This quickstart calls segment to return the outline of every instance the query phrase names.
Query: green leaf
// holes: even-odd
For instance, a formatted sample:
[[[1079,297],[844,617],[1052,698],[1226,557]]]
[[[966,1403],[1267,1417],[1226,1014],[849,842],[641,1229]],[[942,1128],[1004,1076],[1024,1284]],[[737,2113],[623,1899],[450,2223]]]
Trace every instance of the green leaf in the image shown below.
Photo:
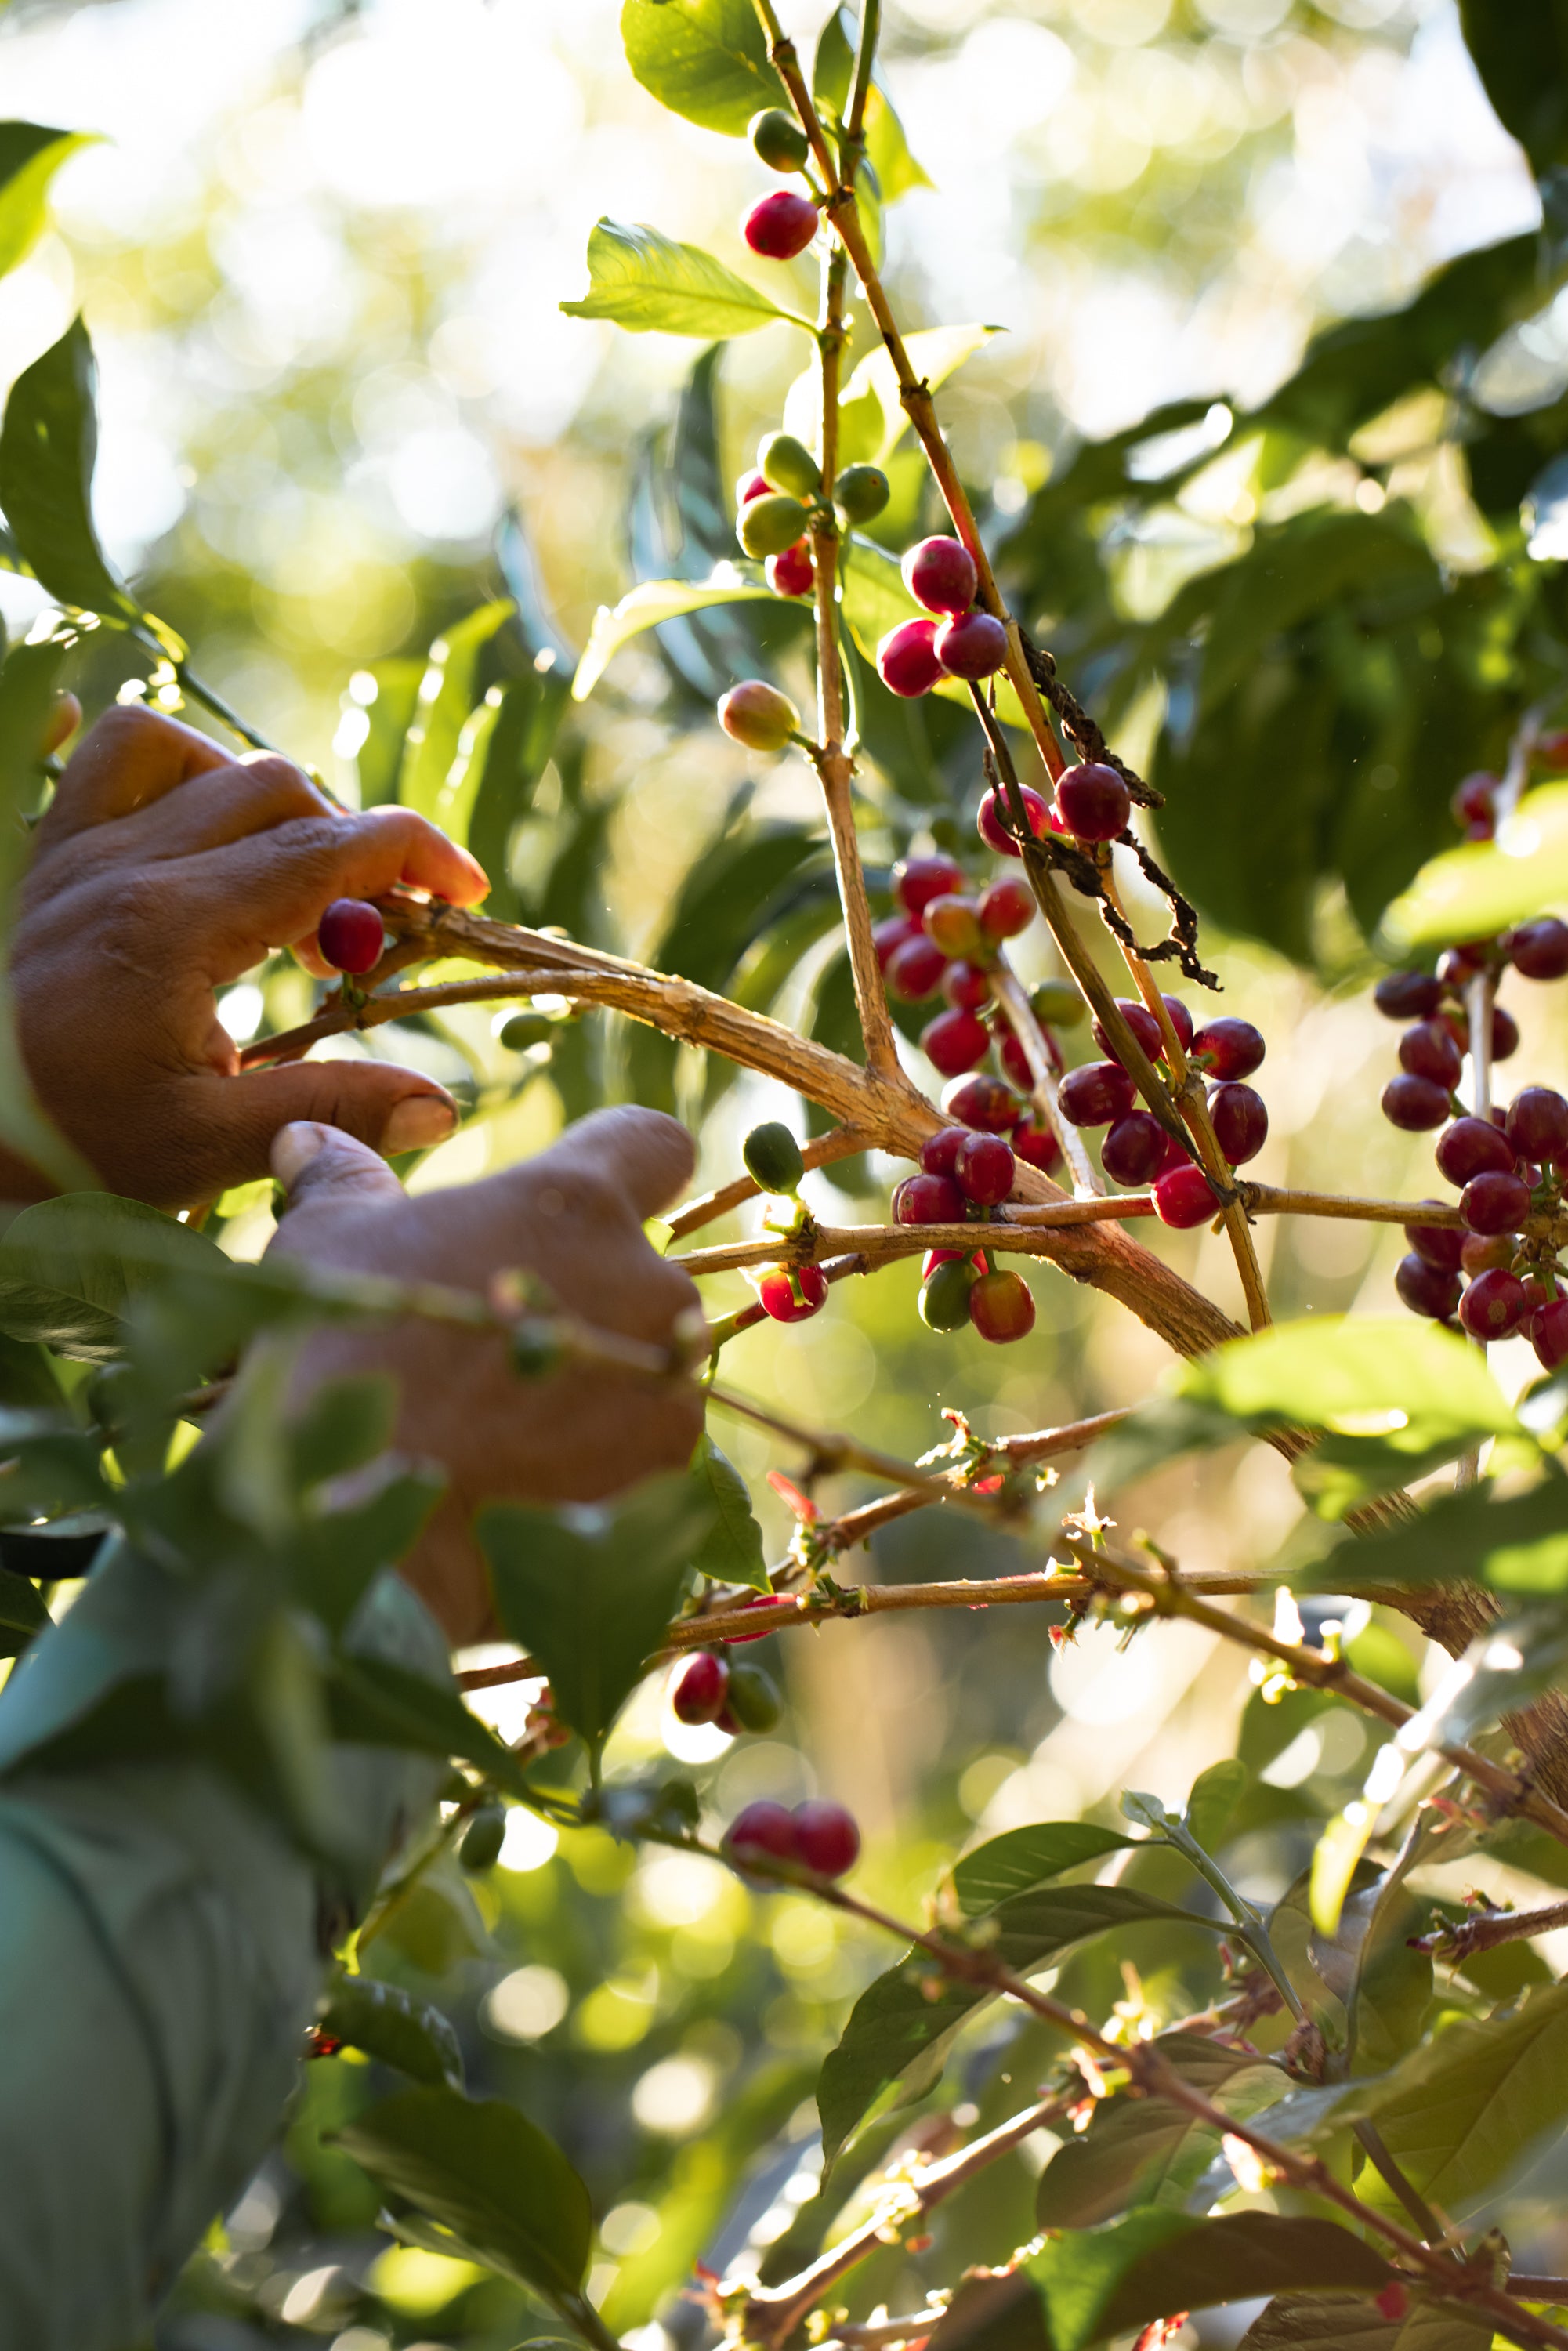
[[[480,657],[497,632],[517,610],[510,598],[493,600],[464,618],[433,643],[404,742],[397,790],[398,801],[435,822],[445,821],[439,812],[458,756],[465,726],[476,702],[476,679]],[[464,777],[460,770],[456,782],[460,790]]]
[[[107,1194],[81,1193],[38,1204],[16,1217],[0,1241],[0,1329],[16,1339],[33,1341],[78,1360],[102,1363],[125,1346],[127,1317],[137,1296],[153,1288],[162,1272],[187,1269],[221,1275],[229,1264],[213,1241],[178,1220],[139,1203]]]
[[[591,2244],[592,2219],[587,2189],[559,2147],[514,2105],[498,2100],[471,2102],[444,2085],[402,2092],[370,2108],[334,2135],[334,2143],[344,2147],[384,2190],[410,2203],[452,2236],[462,2253],[561,2306],[577,2303]]]
[[[767,44],[751,0],[626,0],[620,25],[627,60],[637,81],[665,107],[703,127],[734,136],[744,134],[754,113],[768,107],[789,108],[788,94],[769,61]]]
[[[141,619],[141,609],[110,574],[97,538],[89,501],[97,450],[96,365],[85,324],[78,315],[61,339],[19,376],[12,386],[0,431],[0,505],[30,569],[48,593],[66,604],[132,624]]]
[[[624,595],[614,608],[598,607],[588,643],[571,684],[572,699],[580,703],[591,695],[614,654],[636,635],[685,614],[731,603],[752,601],[774,601],[770,589],[745,580],[734,567],[724,563],[706,582],[670,580],[643,582]]]
[[[550,756],[569,694],[568,677],[547,651],[526,674],[499,687],[494,721],[474,759],[476,776],[463,834],[464,843],[489,875],[491,888],[484,911],[497,920],[521,921],[525,911],[508,866],[514,829],[529,808]]]
[[[443,2012],[401,1986],[362,1975],[336,1974],[317,2001],[317,2022],[327,2034],[423,2082],[463,2090],[464,2072],[461,2050],[455,2029]]]
[[[1386,2320],[1365,2296],[1327,2294],[1279,2298],[1260,2315],[1243,2339],[1239,2351],[1491,2351],[1493,2334],[1490,2321],[1450,2305],[1416,2304],[1403,2320]]]
[[[99,133],[63,131],[22,121],[0,122],[0,277],[11,271],[26,257],[46,224],[47,191],[56,173],[71,154],[99,141]]]
[[[845,540],[841,569],[843,613],[857,645],[868,662],[873,662],[877,644],[883,636],[909,619],[921,617],[922,610],[904,585],[898,560],[871,539],[853,533]],[[1022,729],[1026,723],[1014,689],[999,674],[995,682],[998,715],[1008,724]],[[932,689],[936,696],[972,706],[969,689],[963,680],[949,678]]]
[[[891,359],[880,344],[858,362],[841,391],[840,403],[840,465],[868,462],[883,467],[910,426]],[[1003,329],[994,326],[970,323],[915,330],[904,340],[915,377],[936,390]],[[812,446],[821,447],[821,373],[815,364],[796,378],[786,396],[782,427]]]
[[[1176,2105],[1161,2099],[1119,2095],[1097,2104],[1087,2131],[1064,2142],[1048,2162],[1039,2182],[1035,2216],[1041,2229],[1091,2228],[1136,2205],[1180,2210],[1220,2149],[1220,2134]],[[1291,2084],[1282,2070],[1199,2035],[1177,2032],[1163,2035],[1155,2044],[1179,2074],[1233,2119],[1248,2119],[1287,2094]]]
[[[1496,841],[1464,843],[1429,860],[1386,912],[1383,927],[1392,946],[1400,952],[1459,936],[1486,937],[1568,896],[1568,783],[1550,783],[1525,796]]]
[[[386,1659],[340,1651],[335,1659],[328,1693],[334,1735],[339,1739],[366,1744],[412,1748],[416,1751],[470,1762],[506,1792],[527,1800],[535,1791],[510,1748],[465,1706],[455,1689],[434,1683],[416,1671]]]
[[[1390,1584],[1421,1585],[1463,1579],[1521,1599],[1568,1593],[1568,1480],[1554,1471],[1528,1490],[1500,1498],[1490,1484],[1436,1496],[1415,1520],[1339,1543],[1321,1560],[1291,1579],[1294,1589],[1339,1593]]]
[[[1345,2229],[1325,2220],[1252,2212],[1201,2220],[1147,2208],[1100,2231],[1063,2236],[1024,2264],[1040,2294],[1052,2351],[1079,2351],[1159,2317],[1289,2289],[1358,2286],[1375,2292],[1394,2275],[1381,2255]]]
[[[1568,159],[1568,21],[1552,0],[1460,0],[1459,17],[1465,38],[1492,105],[1503,124],[1522,145],[1538,177]]]
[[[708,1534],[692,1559],[693,1572],[719,1583],[744,1584],[764,1593],[772,1589],[766,1563],[762,1531],[753,1512],[748,1489],[742,1475],[705,1430],[697,1447],[689,1476],[706,1503],[711,1504],[715,1516]]]
[[[1248,1766],[1236,1758],[1220,1761],[1202,1772],[1192,1785],[1185,1813],[1185,1827],[1195,1842],[1210,1855],[1217,1854],[1224,1842],[1232,1817],[1252,1778]]]
[[[681,1474],[647,1480],[610,1510],[570,1508],[554,1511],[503,1504],[481,1510],[476,1526],[490,1565],[497,1612],[507,1635],[538,1657],[549,1678],[556,1712],[596,1751],[663,1638],[692,1562],[712,1527],[716,1506]]]
[[[23,1653],[36,1634],[52,1621],[36,1585],[24,1575],[6,1570],[0,1572],[0,1656],[14,1657]]]
[[[1034,1823],[995,1836],[964,1855],[954,1866],[948,1881],[957,1907],[966,1917],[976,1917],[1012,1896],[1026,1893],[1071,1869],[1131,1845],[1135,1842],[1115,1830],[1083,1822]]]
[[[601,217],[591,234],[589,250],[590,292],[584,298],[559,305],[566,315],[585,319],[607,319],[633,333],[658,331],[723,340],[783,319],[807,325],[701,249],[671,240],[649,226],[617,222]]]
[[[422,683],[429,665],[426,661],[399,656],[371,664],[357,685],[371,698],[351,703],[345,715],[358,726],[362,719],[362,737],[354,755],[361,808],[369,809],[395,799],[408,730],[413,722]]]
[[[874,70],[864,119],[865,151],[883,204],[892,204],[913,188],[933,184],[911,153],[900,121]],[[849,101],[859,37],[857,20],[851,10],[841,6],[829,17],[819,37],[813,66],[812,92],[820,111],[826,108],[841,130]]]

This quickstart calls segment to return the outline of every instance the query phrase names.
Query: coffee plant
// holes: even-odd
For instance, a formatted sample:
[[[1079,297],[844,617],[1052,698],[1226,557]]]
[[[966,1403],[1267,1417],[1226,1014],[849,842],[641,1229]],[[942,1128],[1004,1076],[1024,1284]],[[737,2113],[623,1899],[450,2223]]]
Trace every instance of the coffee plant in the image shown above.
[[[688,336],[703,347],[674,429],[646,449],[631,533],[636,580],[571,664],[517,526],[501,549],[506,590],[355,691],[361,804],[434,818],[493,883],[470,914],[409,891],[338,900],[317,938],[335,977],[302,1005],[297,967],[272,958],[252,1070],[382,1029],[460,1052],[454,1007],[501,1007],[462,1080],[471,1120],[517,1102],[547,1070],[570,1113],[612,1098],[714,1111],[737,1071],[800,1114],[756,1122],[716,1186],[669,1217],[659,1243],[714,1292],[714,1311],[667,1350],[560,1314],[545,1285],[498,1268],[488,1293],[247,1260],[221,1245],[265,1186],[180,1217],[101,1189],[35,1099],[17,1049],[2,1063],[3,1141],[48,1179],[0,1239],[0,1625],[20,1657],[99,1551],[122,1541],[141,1561],[170,1658],[88,1708],[68,1740],[24,1752],[32,1773],[187,1757],[214,1766],[323,1866],[348,1867],[332,1757],[357,1745],[423,1758],[437,1799],[334,1926],[308,2061],[276,2155],[173,2286],[160,2345],[287,2339],[1082,2351],[1095,2345],[1568,2346],[1568,1993],[1540,1939],[1568,1920],[1568,1071],[1521,1066],[1520,1009],[1568,977],[1568,604],[1543,540],[1562,496],[1567,397],[1490,407],[1479,356],[1552,304],[1567,269],[1568,49],[1549,0],[1463,0],[1463,30],[1496,110],[1537,176],[1544,225],[1443,266],[1404,308],[1322,333],[1293,374],[1220,436],[1264,493],[1314,467],[1323,496],[1261,505],[1246,543],[1130,620],[1115,584],[1117,533],[1166,509],[1215,461],[1213,403],[1183,402],[1068,453],[1020,512],[963,479],[938,414],[988,329],[904,329],[880,275],[884,211],[922,178],[878,69],[881,0],[830,16],[808,60],[766,0],[625,0],[626,64],[637,81],[701,131],[750,143],[756,193],[731,260],[602,219],[585,296],[561,306],[631,332]],[[1236,1753],[1209,1761],[1182,1804],[1130,1790],[1090,1818],[1033,1820],[888,1866],[873,1898],[852,1787],[725,1803],[716,1767],[736,1741],[788,1763],[782,1675],[814,1628],[927,1610],[954,1654],[1037,1677],[1084,1629],[1158,1639],[1164,1619],[1252,1656]],[[453,1324],[502,1333],[520,1382],[573,1363],[701,1385],[710,1419],[760,1430],[796,1527],[771,1565],[745,1479],[706,1435],[689,1470],[587,1511],[495,1505],[480,1516],[507,1655],[427,1678],[363,1636],[382,1578],[413,1542],[439,1489],[391,1452],[388,1397],[340,1381],[298,1415],[280,1366],[321,1322]],[[918,1376],[939,1382],[958,1333],[1027,1354],[1075,1283],[1113,1300],[1173,1352],[1157,1390],[1092,1416],[1003,1438],[949,1408],[950,1435],[907,1461],[850,1432],[803,1425],[730,1384],[724,1351],[765,1322],[832,1318],[844,1286],[919,1259]],[[172,627],[113,575],[95,538],[94,365],[81,319],[12,386],[0,436],[5,561],[42,585],[51,611],[0,671],[10,909],[58,758],[38,756],[54,695],[107,644],[133,665],[122,697],[265,738],[204,682]],[[681,725],[806,766],[818,829],[740,806],[692,864],[651,961],[603,944],[593,908],[603,822],[583,786],[580,713],[623,647],[648,635]],[[1395,1128],[1435,1137],[1439,1195],[1284,1188],[1247,1173],[1269,1140],[1268,1070],[1289,1062],[1207,966],[1204,927],[1309,965],[1404,1025],[1381,1106]],[[1119,1498],[1165,1465],[1272,1448],[1311,1508],[1284,1551],[1220,1573],[1120,1520]],[[1395,1287],[1409,1315],[1274,1318],[1263,1238],[1275,1219],[1403,1228]],[[730,496],[718,413],[725,345],[764,330],[796,338],[803,365]],[[796,2026],[759,2040],[779,1980],[739,1927],[788,1919],[797,1949],[885,1947],[880,1972],[795,2004]],[[1458,569],[1432,543],[1401,467],[1439,444],[1466,479],[1488,552]],[[68,133],[6,125],[0,255],[14,262]],[[841,1580],[858,1546],[928,1512],[943,1573]],[[559,802],[543,879],[524,879],[516,844],[553,758]],[[1166,713],[1145,778],[1113,747],[1156,685]],[[462,1696],[524,1685],[521,1734],[504,1738]],[[1518,1336],[1534,1350],[1511,1403],[1485,1347]],[[1245,1326],[1180,1270],[1221,1263]],[[651,1705],[671,1750],[660,1764],[627,1724]],[[499,1869],[515,1842],[559,1851],[527,1873]],[[1423,1634],[1451,1655],[1421,1695]],[[796,306],[803,260],[819,280],[814,314]]]

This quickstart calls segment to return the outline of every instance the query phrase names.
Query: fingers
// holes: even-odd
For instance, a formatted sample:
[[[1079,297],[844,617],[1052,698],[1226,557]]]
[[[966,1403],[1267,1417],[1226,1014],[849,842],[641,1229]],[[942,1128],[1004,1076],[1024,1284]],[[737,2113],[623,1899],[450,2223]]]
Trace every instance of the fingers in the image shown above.
[[[546,1163],[570,1176],[587,1176],[622,1189],[640,1222],[671,1205],[688,1186],[695,1164],[695,1146],[686,1130],[672,1116],[641,1106],[628,1105],[594,1112],[576,1123],[534,1165],[542,1174]]]
[[[187,856],[219,848],[299,819],[334,820],[340,812],[298,766],[278,755],[258,752],[192,778],[182,789],[139,811],[123,833],[122,852],[140,860]]]
[[[434,1145],[454,1131],[457,1113],[450,1096],[420,1073],[388,1063],[347,1060],[302,1062],[204,1081],[195,1115],[212,1131],[214,1155],[221,1149],[229,1186],[266,1175],[277,1138],[295,1122],[316,1122],[321,1133],[339,1132],[340,1140],[353,1142],[357,1155],[368,1160],[376,1153],[391,1155]],[[397,1181],[384,1168],[392,1194],[402,1196]]]
[[[270,1171],[287,1191],[288,1215],[309,1201],[369,1206],[384,1201],[401,1201],[403,1196],[398,1179],[383,1160],[366,1145],[329,1124],[300,1121],[283,1126],[273,1139],[270,1155]]]
[[[227,764],[219,747],[200,733],[141,705],[126,705],[106,711],[90,729],[67,764],[38,831],[39,852],[163,797],[188,779]]]

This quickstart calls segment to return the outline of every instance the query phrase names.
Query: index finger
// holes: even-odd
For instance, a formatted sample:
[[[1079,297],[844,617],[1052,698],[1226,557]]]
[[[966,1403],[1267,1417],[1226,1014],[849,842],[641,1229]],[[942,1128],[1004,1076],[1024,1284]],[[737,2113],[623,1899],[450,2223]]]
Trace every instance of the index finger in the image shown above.
[[[122,817],[163,796],[193,777],[230,763],[222,749],[206,737],[172,718],[136,704],[115,706],[99,717],[68,761],[37,832],[39,853],[88,830]]]

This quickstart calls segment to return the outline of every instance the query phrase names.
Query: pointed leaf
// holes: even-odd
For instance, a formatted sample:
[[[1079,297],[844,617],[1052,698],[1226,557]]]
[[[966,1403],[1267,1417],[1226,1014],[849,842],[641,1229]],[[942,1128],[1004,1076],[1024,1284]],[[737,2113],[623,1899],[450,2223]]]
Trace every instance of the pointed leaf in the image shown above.
[[[1065,2141],[1045,2165],[1037,2191],[1036,2218],[1042,2230],[1092,2227],[1135,2205],[1183,2210],[1192,2190],[1219,2151],[1219,2134],[1173,2104],[1160,2099],[1121,2095],[1098,2103],[1086,2132]],[[1282,2070],[1197,2034],[1176,2032],[1162,2036],[1155,2044],[1182,2077],[1233,2118],[1246,2120],[1286,2095],[1291,2084]]]
[[[636,79],[666,108],[704,127],[733,136],[743,135],[754,113],[768,107],[789,107],[788,95],[768,57],[767,43],[751,0],[626,0],[620,25],[627,60]]]
[[[1493,2334],[1490,2320],[1450,2305],[1415,2304],[1404,2320],[1386,2320],[1366,2296],[1330,2294],[1284,2295],[1272,2302],[1244,2336],[1239,2351],[1491,2351]]]
[[[705,1431],[689,1473],[701,1496],[713,1506],[714,1517],[710,1531],[692,1560],[694,1573],[716,1582],[744,1584],[764,1593],[772,1590],[765,1558],[762,1531],[753,1511],[748,1489],[741,1473]]]
[[[1190,1792],[1185,1815],[1185,1827],[1195,1842],[1211,1855],[1218,1853],[1225,1840],[1229,1823],[1252,1776],[1247,1765],[1233,1757],[1215,1763],[1198,1776]]]
[[[68,157],[86,146],[99,143],[99,133],[65,131],[16,120],[0,123],[0,277],[9,272],[24,259],[45,225],[48,188],[57,172]]]
[[[229,1263],[208,1237],[151,1207],[107,1194],[78,1193],[36,1205],[15,1218],[0,1243],[0,1328],[17,1339],[31,1340],[81,1361],[105,1361],[123,1349],[131,1305],[141,1291],[154,1286],[161,1272],[187,1269],[220,1274]]]
[[[413,1748],[415,1751],[470,1762],[506,1792],[526,1799],[535,1792],[512,1750],[464,1705],[455,1689],[435,1684],[415,1670],[373,1656],[339,1652],[327,1691],[335,1737],[364,1744]]]
[[[884,465],[909,427],[891,359],[880,344],[856,365],[841,392],[840,465],[863,462]],[[994,326],[971,323],[915,330],[904,339],[915,376],[936,390],[1002,329]],[[810,444],[821,446],[821,372],[814,365],[797,377],[786,396],[783,428]]]
[[[965,1855],[953,1867],[949,1884],[964,1916],[975,1917],[1011,1896],[1025,1893],[1070,1869],[1135,1843],[1117,1831],[1082,1822],[1033,1823],[996,1836]]]
[[[509,598],[489,601],[453,626],[433,643],[404,743],[397,790],[398,801],[436,822],[444,820],[438,812],[458,754],[465,726],[477,700],[476,679],[481,653],[517,609]]]
[[[88,331],[78,315],[62,338],[20,375],[11,388],[0,433],[0,504],[26,560],[43,587],[62,603],[129,622],[141,619],[140,608],[110,574],[99,547],[91,513],[91,485],[97,450],[96,367]]]
[[[739,601],[774,601],[770,589],[745,580],[732,566],[722,564],[709,580],[699,583],[675,580],[645,581],[627,593],[614,608],[598,607],[588,643],[572,681],[571,698],[580,703],[591,693],[613,655],[636,635],[685,614]]]
[[[401,2070],[419,2081],[433,2085],[445,2084],[460,2092],[465,2085],[462,2054],[455,2031],[443,2012],[402,1987],[370,1976],[337,1974],[318,2001],[317,2022],[328,2035]]]
[[[805,324],[700,248],[675,242],[647,225],[621,223],[602,217],[591,233],[589,247],[590,292],[585,298],[559,305],[566,315],[585,319],[607,319],[633,333],[658,331],[723,340],[785,318]]]

